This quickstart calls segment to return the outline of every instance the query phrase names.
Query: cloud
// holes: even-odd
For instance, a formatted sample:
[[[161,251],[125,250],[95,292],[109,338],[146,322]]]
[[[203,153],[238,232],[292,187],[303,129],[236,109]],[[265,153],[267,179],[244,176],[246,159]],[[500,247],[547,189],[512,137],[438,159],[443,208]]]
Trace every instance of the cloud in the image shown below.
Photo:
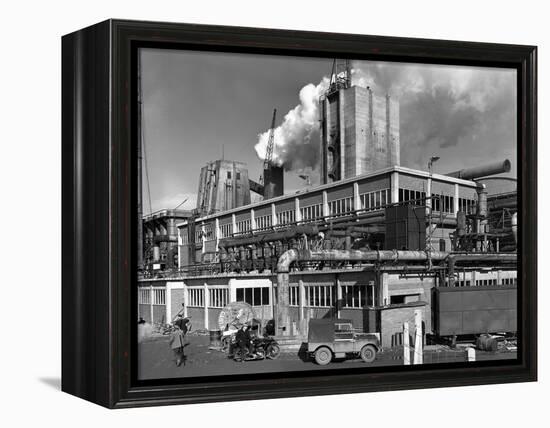
[[[400,103],[400,128],[401,160],[403,165],[415,168],[425,168],[426,159],[435,152],[442,157],[441,165],[451,168],[485,162],[507,149],[515,146],[516,136],[515,116],[516,112],[516,75],[514,70],[470,67],[361,61],[353,61],[352,66],[352,84],[371,88],[375,94],[382,95],[388,94]],[[281,125],[275,129],[273,160],[287,170],[297,170],[305,168],[318,169],[320,160],[319,137],[319,96],[328,88],[329,78],[325,76],[317,85],[311,83],[303,87],[299,94],[299,104],[286,114]],[[255,148],[259,159],[265,158],[269,129],[259,135]],[[465,154],[458,156],[454,152],[460,147]]]
[[[360,86],[369,86],[378,94],[389,94],[400,103],[400,128],[401,158],[403,165],[416,168],[425,168],[426,159],[432,154],[437,153],[447,165],[455,164],[459,167],[487,162],[516,144],[516,75],[514,70],[470,67],[359,61],[353,64],[352,82]]]

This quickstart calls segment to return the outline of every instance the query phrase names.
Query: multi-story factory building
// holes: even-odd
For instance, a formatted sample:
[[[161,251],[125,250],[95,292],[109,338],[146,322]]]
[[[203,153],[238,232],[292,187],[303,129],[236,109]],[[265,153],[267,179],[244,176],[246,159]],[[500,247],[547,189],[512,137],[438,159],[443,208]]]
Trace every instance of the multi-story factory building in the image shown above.
[[[230,301],[248,302],[262,321],[274,320],[277,335],[304,339],[310,318],[351,318],[356,329],[381,333],[382,347],[402,344],[403,324],[421,316],[424,335],[479,333],[514,330],[516,300],[513,296],[516,285],[517,194],[513,192],[503,195],[488,195],[486,186],[478,179],[510,171],[510,161],[466,169],[445,175],[400,167],[399,103],[388,96],[376,96],[370,89],[352,85],[349,63],[345,62],[341,72],[335,64],[329,87],[319,100],[321,133],[321,185],[284,196],[283,168],[266,157],[262,184],[248,179],[244,165],[230,161],[210,162],[201,172],[197,214],[177,223],[177,267],[138,280],[138,314],[149,322],[166,323],[180,310],[193,319],[194,328],[217,329],[220,312]],[[438,305],[440,287],[481,290],[467,307],[468,315],[451,310],[442,317],[443,305]],[[250,190],[264,196],[263,201],[250,204]],[[272,142],[275,123],[275,111],[269,136]],[[443,317],[449,322],[442,328]]]
[[[448,267],[441,264],[456,246],[462,216],[467,216],[467,223],[461,236],[475,236],[471,241],[478,255],[490,253],[494,256],[504,235],[480,224],[487,215],[481,212],[486,200],[484,186],[470,180],[394,166],[376,172],[334,182],[311,189],[210,215],[189,219],[178,224],[179,269],[160,278],[140,282],[140,314],[159,323],[169,319],[183,306],[186,315],[193,317],[195,328],[216,329],[220,310],[230,301],[245,301],[253,306],[260,319],[278,319],[282,334],[304,336],[308,319],[314,317],[342,317],[352,319],[358,329],[381,332],[383,347],[401,343],[402,322],[413,320],[415,310],[422,309],[427,334],[435,333],[432,317],[432,288],[449,284]],[[453,277],[453,286],[480,286],[515,285],[516,277],[515,264],[509,264],[504,256],[504,262],[483,259],[457,267]],[[281,261],[291,248],[307,255],[302,259],[290,263],[286,279],[281,277]],[[379,260],[353,260],[356,254],[378,254]],[[349,261],[332,254],[351,254]],[[322,253],[329,255],[325,260],[317,260]],[[281,301],[282,286],[286,290],[283,296],[286,302]],[[418,258],[406,259],[411,254],[417,254]]]

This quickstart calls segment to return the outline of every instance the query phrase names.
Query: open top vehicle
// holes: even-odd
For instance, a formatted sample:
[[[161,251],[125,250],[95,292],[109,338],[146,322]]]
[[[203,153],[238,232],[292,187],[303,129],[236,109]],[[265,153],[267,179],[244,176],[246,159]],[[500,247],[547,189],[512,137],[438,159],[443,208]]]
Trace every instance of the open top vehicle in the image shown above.
[[[374,361],[380,348],[380,338],[379,333],[363,333],[355,332],[352,321],[347,319],[311,319],[309,322],[308,341],[308,352],[315,360],[318,365],[327,365],[335,358],[356,358],[358,355],[365,362],[370,363]]]

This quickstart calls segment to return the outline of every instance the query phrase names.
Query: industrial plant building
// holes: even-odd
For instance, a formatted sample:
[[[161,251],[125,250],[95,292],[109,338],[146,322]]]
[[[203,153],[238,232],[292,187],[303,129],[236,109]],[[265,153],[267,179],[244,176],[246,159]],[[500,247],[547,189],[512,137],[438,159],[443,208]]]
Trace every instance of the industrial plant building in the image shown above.
[[[195,329],[218,329],[219,312],[231,301],[248,302],[262,321],[275,320],[277,335],[302,340],[306,335],[310,318],[350,318],[357,330],[381,333],[382,347],[402,345],[403,322],[414,321],[415,312],[422,311],[424,336],[436,336],[442,332],[436,289],[443,287],[486,290],[490,297],[477,298],[477,315],[455,314],[456,329],[445,329],[446,334],[472,333],[472,324],[482,333],[515,329],[515,302],[508,293],[517,287],[517,193],[489,194],[482,178],[510,171],[510,161],[505,161],[446,174],[400,167],[399,103],[388,96],[376,96],[370,89],[351,85],[349,68],[345,63],[343,73],[335,72],[329,88],[319,101],[321,113],[321,185],[290,194],[283,194],[283,169],[265,157],[263,183],[252,182],[243,163],[225,160],[209,162],[201,171],[196,211],[166,228],[171,244],[177,243],[177,256],[170,268],[152,274],[142,273],[138,282],[138,314],[148,322],[168,323],[179,310],[192,319]],[[261,202],[250,204],[250,191],[264,195]],[[501,291],[508,294],[501,298],[496,295]]]

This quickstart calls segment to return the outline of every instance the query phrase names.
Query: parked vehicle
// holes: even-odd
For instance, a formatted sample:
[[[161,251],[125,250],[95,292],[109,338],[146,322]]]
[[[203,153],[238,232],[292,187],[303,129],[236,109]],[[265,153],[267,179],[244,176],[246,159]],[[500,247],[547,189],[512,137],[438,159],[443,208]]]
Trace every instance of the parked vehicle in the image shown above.
[[[263,337],[256,337],[251,340],[251,352],[247,353],[243,350],[234,345],[233,359],[238,362],[245,361],[261,360],[266,358],[269,359],[276,359],[280,354],[280,347],[274,338],[265,336]]]
[[[315,361],[318,365],[327,365],[335,358],[355,358],[359,357],[367,363],[372,363],[376,358],[377,353],[380,349],[380,337],[379,333],[359,333],[355,331],[351,320],[341,319],[310,319],[309,323],[308,340],[308,345],[307,349],[309,354]]]

